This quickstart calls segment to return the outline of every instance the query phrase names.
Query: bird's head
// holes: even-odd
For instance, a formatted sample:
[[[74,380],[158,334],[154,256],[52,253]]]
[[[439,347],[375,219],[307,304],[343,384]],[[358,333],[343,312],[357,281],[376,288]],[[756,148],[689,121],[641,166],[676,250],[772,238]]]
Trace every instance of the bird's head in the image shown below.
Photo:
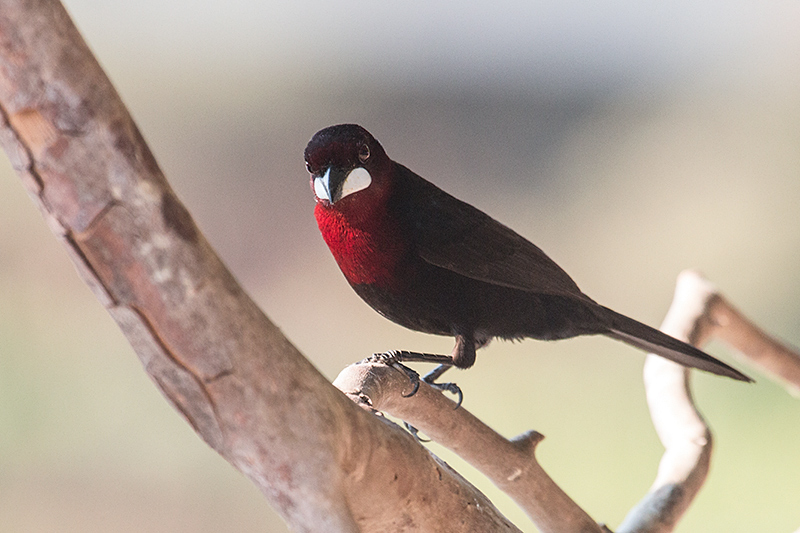
[[[391,173],[391,162],[380,144],[370,133],[360,126],[353,124],[341,124],[326,128],[316,133],[309,142],[304,153],[307,170],[311,175],[311,187],[318,202],[326,206],[333,206],[346,199],[358,197],[376,199],[384,195]]]

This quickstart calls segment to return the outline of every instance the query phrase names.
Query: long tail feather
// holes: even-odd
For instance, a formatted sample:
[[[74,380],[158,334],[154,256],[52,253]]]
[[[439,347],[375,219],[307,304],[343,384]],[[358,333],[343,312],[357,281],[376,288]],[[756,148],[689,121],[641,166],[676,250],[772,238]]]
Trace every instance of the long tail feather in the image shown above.
[[[609,320],[610,326],[605,335],[621,341],[650,353],[654,353],[685,366],[695,368],[746,382],[752,382],[752,379],[730,366],[710,356],[704,352],[686,343],[672,337],[660,331],[607,308],[603,307]]]

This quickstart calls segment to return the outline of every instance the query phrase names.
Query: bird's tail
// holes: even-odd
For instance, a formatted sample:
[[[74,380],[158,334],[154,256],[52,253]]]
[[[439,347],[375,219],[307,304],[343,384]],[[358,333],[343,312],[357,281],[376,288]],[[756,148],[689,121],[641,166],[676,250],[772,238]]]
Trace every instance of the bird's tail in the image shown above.
[[[603,307],[609,321],[609,330],[604,334],[650,353],[654,353],[685,366],[695,368],[749,383],[753,380],[730,366],[710,356],[704,352],[686,343],[672,337],[660,331],[607,308]]]

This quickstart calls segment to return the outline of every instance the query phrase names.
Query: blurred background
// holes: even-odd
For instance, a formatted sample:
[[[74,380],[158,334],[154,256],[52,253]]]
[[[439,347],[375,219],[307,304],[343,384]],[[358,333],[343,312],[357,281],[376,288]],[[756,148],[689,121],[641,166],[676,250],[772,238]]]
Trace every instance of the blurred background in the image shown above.
[[[317,232],[302,151],[314,131],[338,122],[358,122],[371,131],[393,157],[448,191],[478,206],[535,242],[570,273],[585,292],[606,305],[657,327],[670,303],[676,275],[684,268],[700,268],[748,316],[786,342],[800,345],[800,3],[792,1],[678,1],[656,5],[626,0],[596,4],[569,1],[405,2],[290,0],[255,2],[67,0],[66,6],[127,104],[176,191],[238,279],[286,334],[330,380],[349,363],[376,351],[398,348],[449,352],[452,341],[406,331],[375,314],[349,289]],[[0,156],[0,532],[282,532],[287,528],[248,481],[207,447],[160,395],[112,320],[80,281],[5,160]],[[615,527],[650,486],[662,451],[643,401],[641,353],[608,339],[585,338],[557,343],[494,343],[480,353],[475,369],[452,376],[465,391],[465,406],[508,437],[533,428],[548,436],[538,449],[543,466],[595,519]],[[790,532],[800,526],[800,402],[713,343],[707,350],[757,377],[751,386],[706,375],[694,375],[694,393],[717,438],[710,478],[677,531]],[[471,479],[524,531],[536,530],[512,502],[450,453],[432,448]]]

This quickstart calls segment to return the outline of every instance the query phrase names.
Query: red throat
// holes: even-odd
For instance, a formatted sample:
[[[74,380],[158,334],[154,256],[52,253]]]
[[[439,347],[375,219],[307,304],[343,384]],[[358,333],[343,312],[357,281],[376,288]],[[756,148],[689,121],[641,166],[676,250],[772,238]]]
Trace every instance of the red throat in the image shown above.
[[[353,285],[363,284],[374,285],[389,289],[395,288],[395,267],[399,262],[404,249],[393,234],[393,225],[383,217],[354,217],[332,206],[316,203],[315,216],[323,237],[345,277]]]

